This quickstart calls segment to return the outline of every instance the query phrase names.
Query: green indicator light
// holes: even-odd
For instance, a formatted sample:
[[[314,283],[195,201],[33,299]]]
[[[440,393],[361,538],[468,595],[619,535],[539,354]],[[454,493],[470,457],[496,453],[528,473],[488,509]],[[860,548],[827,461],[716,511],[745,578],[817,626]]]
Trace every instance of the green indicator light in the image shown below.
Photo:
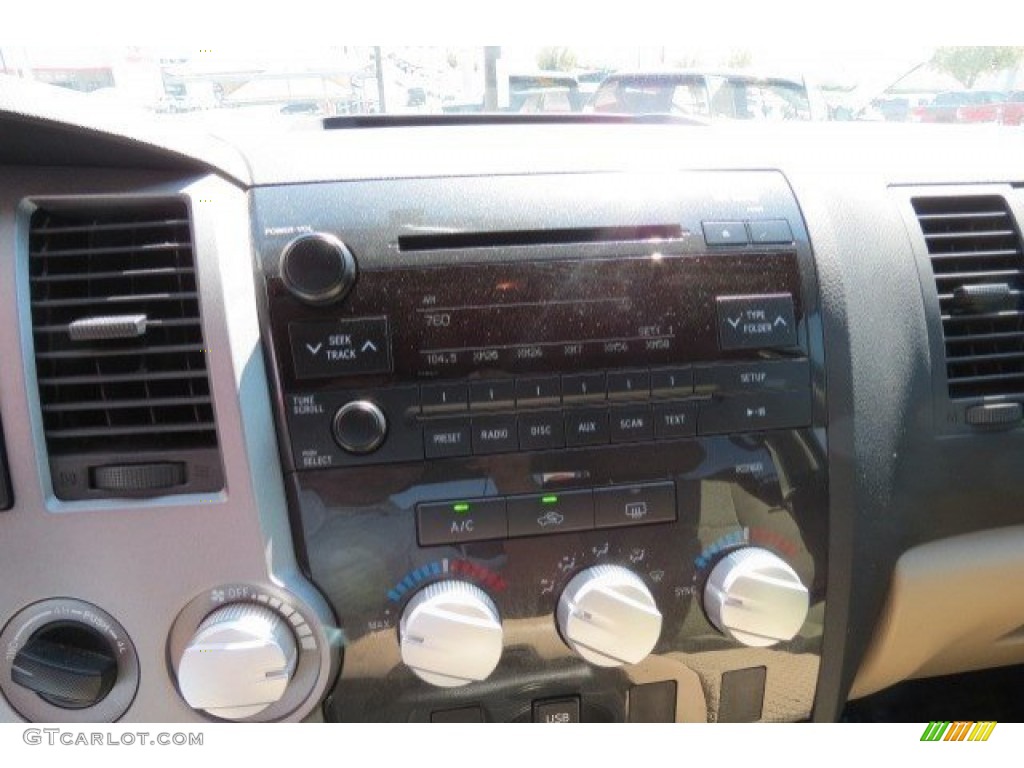
[[[554,504],[558,502],[558,497],[555,495],[546,495],[541,498],[542,504]]]
[[[470,505],[467,503],[455,503],[453,507],[454,512],[462,514],[468,513],[470,509]]]

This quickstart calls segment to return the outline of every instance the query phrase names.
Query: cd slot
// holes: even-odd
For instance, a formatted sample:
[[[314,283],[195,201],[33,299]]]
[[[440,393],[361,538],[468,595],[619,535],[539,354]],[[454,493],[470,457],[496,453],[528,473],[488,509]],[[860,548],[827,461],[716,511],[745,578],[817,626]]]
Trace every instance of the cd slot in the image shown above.
[[[595,227],[555,229],[436,233],[398,236],[399,249],[406,252],[440,250],[455,250],[476,248],[603,243],[642,242],[681,239],[685,230],[679,225],[646,225],[639,226]]]

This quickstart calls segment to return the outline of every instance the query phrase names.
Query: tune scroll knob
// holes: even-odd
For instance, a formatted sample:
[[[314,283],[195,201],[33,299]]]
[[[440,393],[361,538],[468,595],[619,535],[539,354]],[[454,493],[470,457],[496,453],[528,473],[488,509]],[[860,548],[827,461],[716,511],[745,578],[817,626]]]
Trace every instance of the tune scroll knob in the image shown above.
[[[561,595],[557,606],[556,619],[563,638],[572,649],[587,661],[598,666],[611,667],[638,663],[651,653],[660,637],[662,616],[648,588],[638,576],[624,567],[607,565],[591,567],[579,573],[570,581]]]
[[[808,591],[793,568],[775,554],[759,547],[746,547],[732,552],[717,563],[710,573],[704,591],[704,608],[709,619],[722,633],[747,646],[754,647],[768,647],[793,638],[802,627],[808,613],[809,599]]]
[[[387,420],[382,410],[375,404],[367,400],[355,400],[342,405],[335,414],[332,427],[335,440],[342,449],[351,454],[361,455],[373,452],[382,444],[387,434]]]
[[[182,696],[191,707],[222,719],[239,720],[254,716],[281,699],[295,670],[297,659],[297,648],[295,639],[285,619],[272,609],[253,603],[236,603],[217,609],[203,620],[182,654],[178,668],[178,683]]]
[[[464,581],[443,581],[426,587],[412,598],[403,611],[399,628],[402,661],[423,681],[439,687],[455,687],[486,679],[495,670],[502,653],[503,631],[498,609],[489,596],[476,586]]]
[[[323,305],[340,301],[354,285],[357,273],[356,261],[349,249],[334,236],[322,233],[313,233],[300,236],[287,245],[281,256],[280,273],[284,284],[295,297],[308,304]]]

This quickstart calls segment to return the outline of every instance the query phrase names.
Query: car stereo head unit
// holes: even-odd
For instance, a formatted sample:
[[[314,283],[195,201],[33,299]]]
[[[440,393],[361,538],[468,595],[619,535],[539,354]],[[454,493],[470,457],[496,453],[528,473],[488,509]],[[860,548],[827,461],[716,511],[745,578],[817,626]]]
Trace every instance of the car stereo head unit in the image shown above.
[[[253,193],[268,342],[296,535],[305,568],[337,612],[346,661],[326,715],[340,719],[544,719],[701,719],[798,719],[809,715],[814,686],[795,699],[770,683],[781,675],[813,681],[818,663],[825,592],[826,475],[821,336],[812,256],[797,205],[780,173],[625,174],[366,181],[257,189]]]

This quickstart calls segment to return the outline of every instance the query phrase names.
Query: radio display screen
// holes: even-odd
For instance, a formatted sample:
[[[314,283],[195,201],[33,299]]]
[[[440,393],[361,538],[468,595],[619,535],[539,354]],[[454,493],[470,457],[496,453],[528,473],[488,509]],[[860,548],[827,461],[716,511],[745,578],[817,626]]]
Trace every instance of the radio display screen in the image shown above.
[[[521,373],[535,371],[567,371],[667,364],[718,359],[716,296],[744,293],[791,293],[796,299],[799,319],[799,282],[795,253],[773,253],[760,255],[654,256],[631,258],[514,262],[399,269],[381,273],[379,297],[372,274],[363,274],[358,304],[353,311],[372,312],[388,307],[395,375],[404,378],[463,376],[473,372]]]

